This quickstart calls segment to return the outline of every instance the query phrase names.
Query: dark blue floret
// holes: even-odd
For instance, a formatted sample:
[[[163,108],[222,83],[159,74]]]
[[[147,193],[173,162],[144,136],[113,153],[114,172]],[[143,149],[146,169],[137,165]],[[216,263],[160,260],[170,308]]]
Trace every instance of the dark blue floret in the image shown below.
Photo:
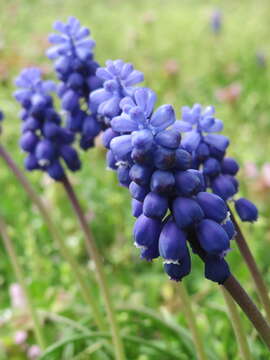
[[[248,200],[244,198],[241,198],[235,201],[235,208],[238,214],[242,221],[253,222],[257,220],[258,216],[258,210],[256,206],[251,202]]]
[[[194,199],[182,197],[177,197],[173,202],[173,215],[175,220],[177,224],[180,228],[185,228],[197,223],[203,219],[204,218],[204,214],[202,209],[196,200]]]
[[[183,259],[186,255],[188,251],[186,239],[186,235],[176,224],[173,219],[169,219],[163,226],[162,230],[160,234],[159,243],[159,251],[161,256],[167,263],[171,262],[173,263],[177,263]]]
[[[230,244],[228,235],[221,225],[214,221],[209,219],[203,219],[198,225],[196,231],[199,242],[201,246],[205,251],[207,253],[211,255],[218,255],[222,256],[229,250]]]
[[[169,263],[164,263],[164,269],[165,271],[168,275],[171,280],[177,281],[181,281],[183,277],[187,276],[190,273],[191,269],[191,261],[189,252],[187,252],[186,256],[183,258],[179,264]]]
[[[86,150],[94,145],[94,140],[101,130],[101,125],[94,104],[89,103],[89,95],[95,90],[101,87],[103,82],[100,78],[96,76],[96,72],[99,66],[93,59],[93,50],[95,43],[90,36],[90,31],[81,25],[79,21],[74,17],[70,17],[66,23],[58,21],[54,24],[54,28],[58,33],[49,36],[49,42],[53,45],[47,52],[48,57],[54,61],[54,66],[57,76],[60,81],[58,88],[58,94],[61,99],[63,109],[66,111],[66,125],[68,129],[81,135],[80,145],[82,149]]]
[[[155,219],[149,218],[142,214],[136,221],[134,227],[134,234],[135,244],[137,247],[144,248],[144,249],[149,247],[154,243],[158,241],[160,235],[161,227],[161,223],[159,220]]]
[[[53,101],[50,92],[54,90],[55,86],[51,81],[43,81],[39,70],[34,68],[30,68],[22,71],[20,75],[16,80],[16,85],[20,88],[13,94],[24,109],[22,116],[23,125],[22,128],[22,136],[20,140],[20,145],[23,150],[28,153],[25,163],[26,169],[31,171],[37,169],[45,171],[56,180],[62,180],[64,176],[64,170],[62,162],[63,160],[71,171],[77,171],[80,167],[80,161],[77,152],[72,146],[74,139],[74,135],[68,130],[61,126],[61,118],[54,108]]]
[[[204,213],[207,218],[214,220],[219,223],[220,223],[226,218],[228,211],[228,209],[226,203],[218,196],[214,194],[205,192],[201,192],[199,193],[198,193],[196,198]]]
[[[168,209],[168,200],[166,196],[163,196],[153,192],[149,192],[145,198],[143,202],[143,212],[145,216],[162,219],[166,214]]]
[[[227,263],[224,259],[217,256],[207,256],[205,259],[205,277],[210,280],[214,282],[216,282],[220,284],[223,284],[230,275],[230,271],[229,267]]]
[[[132,199],[132,214],[133,216],[138,218],[142,213],[143,209],[143,203],[135,199]]]

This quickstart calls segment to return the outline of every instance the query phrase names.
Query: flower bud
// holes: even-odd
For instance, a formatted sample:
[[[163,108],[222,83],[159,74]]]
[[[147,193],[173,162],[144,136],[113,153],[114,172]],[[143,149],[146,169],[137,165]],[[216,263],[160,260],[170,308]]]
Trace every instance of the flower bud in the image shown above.
[[[38,136],[34,133],[31,131],[27,131],[27,132],[23,134],[20,140],[20,144],[21,148],[25,151],[30,152],[34,150],[39,140]]]
[[[167,194],[173,191],[175,183],[175,179],[172,173],[168,171],[156,170],[153,174],[151,178],[151,191],[156,192],[162,194]]]
[[[159,239],[159,251],[161,256],[168,262],[176,263],[182,259],[186,256],[188,250],[186,240],[186,235],[176,224],[172,219],[171,219],[164,223]]]
[[[208,219],[203,219],[198,225],[196,231],[199,242],[201,246],[208,254],[213,255],[223,255],[225,251],[229,249],[230,244],[229,242],[229,238],[225,230],[216,222],[212,220]]]
[[[129,190],[132,197],[137,200],[142,202],[149,191],[148,188],[141,186],[137,184],[133,181],[132,181],[129,186]]]
[[[164,263],[164,269],[166,273],[167,273],[171,280],[177,281],[181,281],[183,277],[187,276],[190,273],[191,269],[191,261],[189,252],[188,250],[185,256],[178,264],[170,263]]]
[[[138,247],[148,248],[149,247],[154,243],[158,241],[161,229],[161,223],[160,221],[155,219],[149,218],[142,214],[136,221],[134,227],[134,233],[135,245]]]
[[[177,149],[175,153],[175,168],[179,170],[186,170],[190,168],[191,166],[192,161],[192,157],[188,151],[181,149]]]
[[[149,192],[146,196],[143,203],[143,212],[145,216],[150,217],[162,219],[165,216],[168,209],[168,201],[167,197],[165,197],[153,192]]]
[[[175,130],[165,130],[160,132],[155,136],[155,140],[158,145],[171,149],[176,149],[179,147],[180,143],[181,137],[180,133]]]
[[[213,192],[219,196],[224,200],[226,201],[232,197],[236,194],[237,190],[231,179],[226,176],[228,175],[220,175],[212,181],[211,186],[213,190]]]
[[[220,164],[218,160],[214,158],[209,158],[204,162],[203,167],[203,173],[207,176],[213,177],[218,175],[220,173],[221,169]]]
[[[149,184],[152,174],[153,171],[152,168],[145,166],[137,164],[135,164],[131,167],[130,172],[130,178],[139,185],[145,186]]]
[[[207,256],[205,259],[205,277],[210,280],[217,283],[222,284],[225,282],[230,275],[230,270],[228,265],[226,261],[218,256]]]
[[[258,216],[258,210],[256,206],[250,201],[244,198],[241,198],[236,201],[235,202],[235,208],[238,214],[242,221],[253,222],[257,220]]]
[[[224,158],[221,164],[221,168],[223,173],[226,174],[232,175],[236,175],[239,169],[239,166],[235,159],[227,157],[225,158]]]
[[[179,171],[175,173],[175,180],[176,188],[179,193],[180,194],[184,196],[189,196],[196,192],[198,189],[200,185],[200,181],[199,177],[195,175],[191,172],[188,170],[184,171]]]
[[[143,203],[135,199],[132,199],[132,215],[137,218],[142,214],[143,207]]]
[[[199,193],[198,193],[196,198],[204,213],[206,217],[215,221],[219,223],[223,221],[226,217],[228,212],[228,209],[226,203],[218,196],[214,194],[206,192],[201,192]]]
[[[202,220],[204,216],[204,214],[201,208],[197,202],[197,201],[190,198],[181,197],[177,197],[173,202],[173,215],[175,220],[177,224],[180,228],[185,228],[189,226]]]

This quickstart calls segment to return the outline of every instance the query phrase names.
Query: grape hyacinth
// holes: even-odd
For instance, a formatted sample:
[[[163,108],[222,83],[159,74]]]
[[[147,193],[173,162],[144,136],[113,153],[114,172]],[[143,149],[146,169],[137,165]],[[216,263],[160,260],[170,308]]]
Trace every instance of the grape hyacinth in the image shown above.
[[[54,45],[47,51],[47,56],[54,61],[54,68],[60,83],[58,87],[58,94],[61,99],[63,108],[66,114],[66,126],[72,132],[81,134],[80,145],[82,149],[86,150],[94,145],[94,139],[101,132],[102,124],[94,108],[88,100],[90,93],[102,86],[103,80],[96,76],[96,71],[100,65],[94,60],[93,49],[95,46],[95,42],[90,36],[90,31],[85,27],[81,26],[80,21],[71,16],[66,23],[58,21],[54,23],[54,28],[58,33],[49,35],[49,42]]]
[[[73,171],[80,169],[80,161],[76,151],[72,146],[74,139],[74,134],[67,129],[61,126],[61,118],[56,110],[55,110],[50,92],[55,90],[55,86],[53,82],[49,81],[43,81],[40,70],[36,68],[29,68],[23,70],[15,82],[19,89],[14,94],[15,98],[21,105],[23,109],[20,115],[23,122],[22,127],[22,135],[20,141],[20,145],[23,151],[27,152],[28,156],[25,160],[25,168],[30,171],[38,169],[47,172],[49,176],[56,180],[62,180],[65,175],[63,164],[63,160],[69,169]]]
[[[4,114],[0,109],[0,135],[2,131],[2,122],[4,119]]]
[[[230,241],[234,234],[233,225],[228,217],[228,210],[225,202],[217,195],[205,193],[204,178],[198,170],[192,169],[192,157],[188,151],[183,148],[179,131],[173,128],[176,121],[174,109],[171,105],[163,105],[154,110],[157,95],[151,90],[146,88],[135,88],[130,95],[117,99],[118,109],[115,116],[110,119],[110,136],[106,136],[106,144],[109,150],[107,159],[108,165],[117,171],[120,184],[129,188],[132,198],[132,207],[133,215],[137,218],[134,228],[135,245],[141,250],[141,257],[149,261],[161,256],[164,261],[164,268],[170,278],[179,281],[191,271],[191,261],[188,243],[192,234],[196,242],[191,245],[194,253],[198,247],[206,263],[206,275],[214,281],[221,283],[226,280],[230,273],[224,258],[230,247]]]
[[[258,215],[258,211],[255,205],[246,199],[242,199],[234,200],[234,196],[237,194],[239,185],[236,176],[239,169],[238,163],[232,158],[226,156],[226,151],[229,144],[229,139],[225,136],[217,133],[223,130],[223,122],[215,117],[215,110],[213,106],[208,106],[204,110],[200,104],[196,104],[191,108],[187,106],[182,108],[182,120],[176,121],[173,127],[176,130],[186,133],[182,143],[183,147],[192,154],[194,168],[200,170],[204,176],[206,187],[210,189],[225,201],[233,200],[235,204],[235,208],[242,221],[248,221],[252,222],[257,220]]]
[[[106,67],[101,67],[97,69],[96,75],[103,81],[103,88],[96,90],[90,94],[90,105],[95,108],[104,121],[104,124],[107,129],[104,131],[102,139],[104,146],[109,150],[107,154],[107,162],[110,169],[117,170],[116,162],[117,162],[111,150],[109,145],[112,139],[120,134],[120,132],[111,128],[111,122],[114,117],[118,116],[122,113],[122,109],[120,105],[121,101],[124,97],[132,97],[134,92],[137,88],[135,85],[143,81],[144,77],[143,73],[135,69],[132,64],[123,62],[123,60],[119,59],[113,61],[109,59],[106,63]],[[126,177],[128,176],[126,167],[121,167],[118,172],[121,173],[122,183],[127,182]]]

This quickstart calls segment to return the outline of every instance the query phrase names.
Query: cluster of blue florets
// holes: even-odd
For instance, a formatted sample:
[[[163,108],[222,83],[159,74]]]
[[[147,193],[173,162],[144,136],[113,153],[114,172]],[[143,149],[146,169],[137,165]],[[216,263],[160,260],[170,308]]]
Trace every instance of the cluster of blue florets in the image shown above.
[[[16,80],[16,84],[20,89],[16,91],[15,96],[23,108],[21,115],[23,121],[21,143],[21,148],[29,154],[24,164],[28,170],[41,169],[57,180],[62,180],[65,176],[63,160],[71,171],[80,169],[80,161],[76,151],[72,146],[76,133],[81,134],[80,145],[84,150],[94,145],[95,138],[103,128],[103,144],[108,149],[107,156],[108,167],[116,171],[121,185],[128,188],[132,197],[132,214],[137,218],[134,228],[135,245],[140,249],[141,257],[149,261],[160,256],[164,259],[164,268],[170,278],[179,281],[191,271],[190,248],[204,260],[206,277],[218,283],[224,282],[231,272],[224,258],[229,250],[235,231],[226,202],[234,197],[238,190],[238,183],[235,177],[239,167],[235,160],[224,156],[229,143],[228,138],[218,133],[224,128],[222,122],[214,117],[214,108],[210,106],[203,110],[200,104],[183,108],[182,120],[176,120],[174,109],[170,104],[163,105],[155,109],[156,95],[151,89],[136,86],[143,81],[143,74],[122,60],[106,61],[106,67],[100,67],[93,59],[92,50],[95,44],[89,36],[89,30],[81,26],[78,20],[70,18],[67,23],[57,22],[54,27],[59,33],[51,35],[49,39],[54,46],[48,50],[48,56],[55,61],[55,70],[60,81],[57,91],[62,101],[62,106],[66,116],[66,127],[61,127],[61,118],[54,108],[50,93],[55,90],[56,85],[50,81],[42,81],[39,69],[25,69]],[[236,210],[243,221],[253,221],[257,219],[257,208],[250,202],[243,198],[235,201]]]
[[[4,114],[0,109],[0,134],[2,129],[1,124],[4,118]]]
[[[122,83],[118,81],[118,88],[117,95],[111,93],[111,99],[106,94],[106,116],[111,128],[106,131],[104,143],[108,150],[108,166],[116,170],[120,184],[129,188],[132,198],[133,215],[137,218],[134,228],[135,245],[140,249],[142,258],[151,260],[160,256],[164,259],[164,269],[173,280],[180,280],[191,271],[191,262],[188,242],[190,237],[196,238],[196,244],[192,243],[192,250],[198,253],[196,246],[204,258],[206,276],[214,281],[222,282],[229,276],[229,269],[224,258],[230,247],[230,241],[235,233],[234,227],[229,217],[228,209],[225,201],[215,194],[205,192],[206,187],[202,173],[196,169],[192,169],[192,155],[181,145],[181,135],[178,129],[174,128],[176,121],[174,109],[171,105],[162,105],[155,110],[156,96],[152,90],[145,88],[139,88],[135,87],[126,92]],[[91,98],[95,99],[96,94],[102,94],[102,90],[92,93]],[[122,62],[117,61],[113,63],[120,63],[124,66]],[[114,101],[110,101],[114,97]]]
[[[191,108],[186,106],[182,108],[182,120],[176,121],[174,128],[182,132],[186,133],[181,145],[192,154],[193,162],[192,166],[196,169],[201,170],[205,180],[206,187],[210,189],[225,201],[234,200],[235,208],[242,221],[248,221],[252,222],[257,220],[258,215],[258,211],[255,205],[247,199],[241,198],[236,201],[235,196],[237,194],[239,185],[236,176],[239,166],[235,159],[226,156],[226,151],[229,144],[229,140],[226,136],[217,133],[223,130],[223,122],[215,117],[215,110],[213,106],[208,106],[204,110],[200,104],[196,104]]]
[[[97,115],[96,110],[89,101],[89,94],[100,87],[103,82],[95,73],[99,66],[93,57],[93,50],[95,43],[90,36],[90,31],[85,27],[81,26],[80,22],[74,17],[70,17],[66,23],[58,21],[54,23],[54,28],[58,33],[49,35],[49,40],[53,45],[47,52],[47,56],[54,61],[54,68],[60,83],[57,91],[62,103],[62,107],[66,114],[66,127],[73,132],[81,134],[80,143],[81,148],[85,150],[93,146],[95,138],[100,132],[102,128],[102,123]]]
[[[80,161],[76,151],[72,146],[74,139],[74,134],[67,129],[61,126],[61,118],[56,110],[54,109],[53,100],[50,93],[55,90],[55,84],[50,81],[43,81],[40,70],[36,68],[29,68],[22,71],[16,80],[16,84],[19,89],[14,94],[15,98],[21,105],[23,109],[20,115],[23,122],[22,127],[22,134],[20,142],[21,149],[29,154],[25,160],[25,166],[28,171],[39,169],[47,172],[50,176],[56,180],[62,180],[65,174],[62,159],[70,170],[75,171],[80,168]]]

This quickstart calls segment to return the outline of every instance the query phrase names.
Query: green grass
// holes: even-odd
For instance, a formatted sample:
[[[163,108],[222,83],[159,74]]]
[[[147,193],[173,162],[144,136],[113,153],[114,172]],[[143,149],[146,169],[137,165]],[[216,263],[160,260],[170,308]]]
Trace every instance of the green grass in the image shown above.
[[[270,128],[270,78],[269,67],[261,68],[256,64],[256,51],[264,51],[269,60],[270,49],[269,2],[265,0],[257,2],[249,0],[242,2],[238,1],[160,0],[135,1],[113,0],[34,0],[0,1],[0,107],[6,114],[2,141],[22,168],[24,156],[18,148],[20,124],[17,114],[19,107],[12,98],[13,80],[23,66],[39,65],[50,78],[52,66],[43,54],[48,46],[46,38],[55,19],[65,20],[70,14],[78,17],[84,25],[89,26],[97,43],[96,58],[102,64],[108,59],[122,59],[134,63],[135,67],[145,73],[145,84],[157,91],[160,103],[173,103],[180,117],[180,106],[196,102],[215,105],[218,117],[224,121],[226,135],[231,139],[229,154],[237,158],[241,165],[251,161],[260,166],[269,160],[270,144],[269,140]],[[106,260],[106,272],[109,278],[116,304],[148,307],[167,316],[183,327],[186,323],[180,310],[180,303],[176,285],[169,282],[162,270],[161,261],[150,264],[141,261],[132,243],[132,228],[133,220],[130,213],[130,201],[127,191],[119,187],[113,173],[105,170],[104,150],[99,148],[82,154],[84,166],[81,172],[72,176],[76,189],[91,220],[91,224],[101,250]],[[13,177],[1,161],[0,181],[1,187],[1,213],[5,216],[27,275],[27,280],[35,302],[40,308],[59,313],[77,320],[87,318],[88,314],[74,284],[71,271],[61,258],[36,210]],[[231,326],[224,312],[225,304],[216,286],[204,279],[202,264],[193,256],[193,272],[185,281],[189,291],[194,297],[197,319],[207,347],[215,353],[218,359],[239,359]],[[55,220],[65,235],[67,243],[76,255],[86,274],[87,260],[82,239],[70,207],[61,188],[39,173],[30,173],[28,177],[42,196],[49,204]],[[260,220],[254,225],[243,226],[251,247],[267,282],[270,287],[269,258],[270,239],[269,212],[270,189],[259,194],[241,172],[241,195],[245,195],[258,204],[261,214]],[[172,333],[161,326],[156,326],[152,320],[121,311],[119,320],[126,334],[152,340],[173,351],[188,354],[182,342]],[[21,324],[19,315],[13,314],[12,319],[0,328],[0,359],[25,359],[23,352],[11,342],[15,330],[29,324]],[[0,275],[0,308],[3,318],[10,316],[9,286],[15,279],[1,243]],[[257,300],[247,269],[234,245],[234,250],[227,256],[233,271],[253,296]],[[217,101],[216,90],[238,82],[243,90],[234,105]],[[224,28],[218,37],[211,33],[208,23],[211,12],[218,5],[224,13]],[[244,319],[254,358],[263,360],[268,358],[266,350],[249,325]],[[134,346],[129,345],[130,359],[146,360],[162,358],[145,347],[141,349],[140,357]],[[53,342],[61,335],[71,335],[70,330],[62,326],[58,328],[50,322],[46,325],[49,339]],[[170,76],[165,70],[165,63],[172,58],[180,65],[178,75]],[[92,285],[93,292],[97,295],[97,289]],[[147,18],[154,21],[147,23]]]

